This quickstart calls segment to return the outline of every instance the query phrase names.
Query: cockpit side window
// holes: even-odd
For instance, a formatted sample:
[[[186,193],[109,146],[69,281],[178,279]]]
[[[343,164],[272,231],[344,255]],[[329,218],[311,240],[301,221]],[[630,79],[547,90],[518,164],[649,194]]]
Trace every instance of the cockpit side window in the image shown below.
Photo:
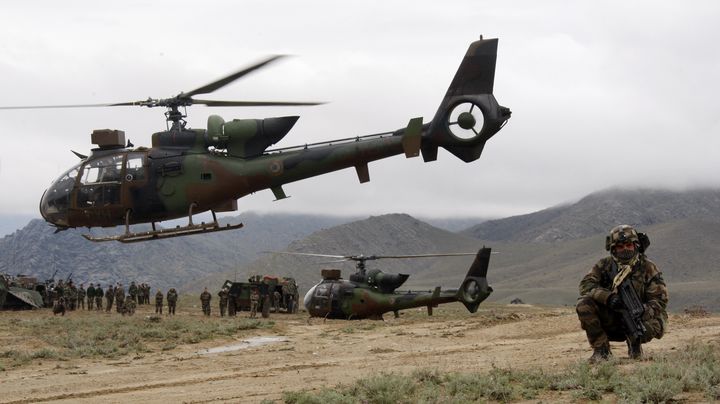
[[[125,181],[136,181],[145,179],[144,158],[145,153],[129,153],[126,164],[126,168]]]
[[[96,159],[89,162],[83,167],[80,179],[81,186],[77,194],[77,206],[80,208],[93,207],[97,207],[120,204],[123,161],[125,154],[123,153]]]
[[[120,182],[121,178],[122,164],[124,155],[113,155],[94,160],[86,164],[81,175],[81,184],[84,185],[97,183],[116,182]]]

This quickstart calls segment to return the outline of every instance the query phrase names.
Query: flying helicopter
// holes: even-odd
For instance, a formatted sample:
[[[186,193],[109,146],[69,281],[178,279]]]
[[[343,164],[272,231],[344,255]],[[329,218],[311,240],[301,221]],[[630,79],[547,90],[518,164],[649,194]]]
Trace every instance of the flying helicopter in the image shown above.
[[[151,147],[133,147],[122,130],[107,129],[93,130],[90,141],[97,146],[88,156],[75,152],[81,161],[60,175],[42,195],[39,206],[42,217],[59,231],[79,227],[109,227],[125,225],[124,233],[111,236],[83,236],[92,241],[134,242],[241,228],[242,224],[220,226],[215,212],[236,211],[238,198],[269,188],[277,201],[287,197],[282,185],[353,166],[361,183],[370,181],[368,162],[404,153],[408,158],[422,155],[425,162],[437,160],[438,147],[442,147],[465,162],[471,162],[479,158],[486,142],[506,124],[512,112],[499,104],[493,94],[498,39],[480,39],[471,44],[431,122],[423,123],[423,117],[410,119],[406,127],[391,132],[338,139],[330,141],[283,148],[267,149],[287,135],[300,116],[287,116],[259,119],[235,119],[228,121],[217,115],[209,116],[206,129],[191,129],[186,126],[187,107],[198,104],[210,107],[245,106],[305,106],[319,104],[314,102],[236,101],[195,99],[197,95],[208,94],[280,58],[274,56],[206,85],[170,98],[99,104],[4,107],[0,109],[110,107],[124,106],[165,107],[166,130],[153,133]],[[188,225],[156,229],[156,222],[187,217]],[[212,212],[213,222],[193,223],[193,215],[208,211]],[[130,225],[151,223],[152,231],[131,232]]]
[[[371,256],[359,255],[348,256],[290,252],[276,252],[282,254],[334,258],[343,261],[356,261],[356,272],[350,275],[349,280],[342,279],[340,269],[321,269],[322,281],[310,288],[304,297],[303,303],[310,316],[337,319],[381,319],[384,313],[393,312],[397,319],[400,310],[417,307],[427,307],[428,315],[432,315],[432,309],[439,304],[460,301],[471,313],[475,313],[481,302],[487,298],[493,290],[488,284],[486,277],[492,248],[483,247],[476,253],[462,253],[440,254]],[[413,292],[415,291],[399,292],[395,291],[410,277],[406,274],[389,274],[377,269],[366,270],[366,261],[384,259],[398,259],[459,256],[475,255],[476,256],[458,290],[443,290],[438,286],[432,291]]]

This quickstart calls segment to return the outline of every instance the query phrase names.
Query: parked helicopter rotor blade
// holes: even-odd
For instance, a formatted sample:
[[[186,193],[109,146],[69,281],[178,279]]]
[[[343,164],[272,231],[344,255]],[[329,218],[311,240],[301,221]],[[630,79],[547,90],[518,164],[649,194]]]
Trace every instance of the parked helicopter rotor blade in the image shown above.
[[[248,106],[312,106],[326,104],[323,102],[295,102],[273,101],[233,101],[211,100],[204,100],[192,99],[192,104],[200,104],[212,107]]]
[[[191,91],[182,93],[177,97],[192,97],[193,95],[210,93],[242,77],[247,74],[265,66],[266,65],[286,55],[274,55],[262,61],[225,77]]]
[[[279,251],[264,251],[267,253],[285,254],[290,255],[312,256],[316,257],[337,258],[341,258],[344,260],[346,260],[350,258],[349,256],[321,254],[307,253],[291,252]]]
[[[398,255],[378,256],[374,256],[373,259],[394,259],[415,258],[423,258],[438,257],[461,256],[473,256],[478,253],[447,253],[445,254],[431,254],[409,255]]]

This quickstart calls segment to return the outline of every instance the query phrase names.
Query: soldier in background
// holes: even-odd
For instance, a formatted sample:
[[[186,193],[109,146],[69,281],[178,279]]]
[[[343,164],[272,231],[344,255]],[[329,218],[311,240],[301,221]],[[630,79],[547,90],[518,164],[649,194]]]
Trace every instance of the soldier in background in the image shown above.
[[[158,290],[155,296],[155,313],[158,314],[162,314],[163,303],[163,299],[164,297],[162,292],[158,288]]]
[[[129,287],[128,292],[129,299],[134,301],[137,305],[138,299],[138,288],[135,282],[136,281],[132,281]]]
[[[106,312],[110,312],[113,304],[115,292],[113,287],[112,284],[109,284],[107,290],[105,291],[106,305],[106,309],[105,307]]]
[[[647,236],[636,231],[632,226],[621,225],[612,229],[606,240],[606,248],[611,255],[600,260],[582,280],[579,287],[581,296],[578,301],[576,309],[581,325],[594,352],[589,360],[592,364],[612,357],[609,341],[626,341],[628,348],[628,356],[635,360],[642,356],[642,344],[663,336],[668,318],[666,311],[668,300],[667,289],[661,273],[657,266],[645,256],[644,252],[649,243]],[[625,309],[623,301],[618,294],[616,287],[624,280],[628,280],[642,302],[643,310],[641,321],[646,329],[645,334],[632,342],[625,334],[621,312]]]
[[[125,299],[125,291],[121,283],[118,283],[115,288],[115,298],[116,310],[117,312],[122,314],[123,312],[123,307]]]
[[[256,316],[258,304],[260,299],[260,295],[258,290],[256,286],[251,289],[250,298],[250,318],[255,318]]]
[[[65,290],[64,292],[65,287],[62,279],[60,279],[55,287],[54,286],[53,293],[53,298],[52,296],[53,303],[59,300],[59,298],[64,297]]]
[[[84,284],[80,284],[80,286],[77,291],[77,305],[78,309],[83,308],[81,309],[85,310],[85,305],[86,291],[84,287]]]
[[[144,288],[145,304],[150,304],[150,298],[151,288],[149,284],[144,284]]]
[[[76,309],[77,301],[77,289],[71,279],[67,284],[66,293],[66,305],[68,310],[73,311]]]
[[[104,296],[104,293],[102,288],[99,283],[96,289],[95,287],[95,289],[94,296],[96,308],[97,311],[101,311],[103,309],[102,304],[102,300]]]
[[[167,301],[168,305],[168,315],[175,315],[175,310],[178,297],[178,294],[175,288],[170,288],[166,296]]]
[[[210,293],[208,291],[206,286],[204,290],[201,294],[200,299],[202,304],[202,308],[204,315],[209,316],[210,316],[211,312],[210,303],[212,297]]]
[[[134,300],[128,297],[124,302],[123,307],[122,316],[126,315],[130,316],[134,315],[136,308],[136,304]]]
[[[221,317],[224,317],[228,304],[228,293],[229,295],[228,288],[224,287],[218,292],[219,300],[219,305],[220,313]]]
[[[87,310],[93,310],[94,303],[95,299],[95,288],[93,283],[90,283],[88,288],[87,289]]]
[[[279,313],[281,297],[281,295],[276,289],[273,293],[273,297],[274,309],[275,313]]]

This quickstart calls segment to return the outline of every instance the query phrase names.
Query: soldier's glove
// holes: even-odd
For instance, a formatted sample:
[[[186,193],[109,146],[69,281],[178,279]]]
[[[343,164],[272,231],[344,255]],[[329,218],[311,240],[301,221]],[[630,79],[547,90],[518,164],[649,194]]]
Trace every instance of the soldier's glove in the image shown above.
[[[611,309],[615,311],[618,311],[624,309],[624,305],[620,297],[616,294],[612,294],[608,299],[606,303],[607,306]]]

